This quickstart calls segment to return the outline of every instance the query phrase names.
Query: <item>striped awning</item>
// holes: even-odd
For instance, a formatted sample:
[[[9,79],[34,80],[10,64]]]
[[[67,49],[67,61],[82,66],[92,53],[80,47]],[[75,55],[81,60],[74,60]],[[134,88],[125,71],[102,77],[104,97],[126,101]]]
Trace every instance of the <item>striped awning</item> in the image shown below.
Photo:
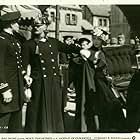
[[[21,15],[21,16],[23,19],[28,18],[29,19],[34,18],[35,19],[41,16],[42,15],[40,9],[37,8],[33,6],[29,5],[7,5],[7,7],[11,9],[13,11],[20,11]]]
[[[93,26],[86,20],[83,19],[81,23],[81,26],[84,30],[91,31],[93,30]]]

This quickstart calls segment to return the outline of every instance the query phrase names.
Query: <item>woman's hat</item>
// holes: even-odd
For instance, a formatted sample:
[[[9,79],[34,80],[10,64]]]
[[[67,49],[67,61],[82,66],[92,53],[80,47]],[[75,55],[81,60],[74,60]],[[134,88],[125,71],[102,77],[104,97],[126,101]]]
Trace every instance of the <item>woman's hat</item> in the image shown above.
[[[103,42],[105,45],[107,42],[107,36],[109,33],[100,28],[96,27],[93,29],[93,36],[96,36],[100,38]]]
[[[88,39],[86,38],[80,38],[79,40],[79,44],[80,44],[85,41],[89,42],[88,43],[92,42]]]

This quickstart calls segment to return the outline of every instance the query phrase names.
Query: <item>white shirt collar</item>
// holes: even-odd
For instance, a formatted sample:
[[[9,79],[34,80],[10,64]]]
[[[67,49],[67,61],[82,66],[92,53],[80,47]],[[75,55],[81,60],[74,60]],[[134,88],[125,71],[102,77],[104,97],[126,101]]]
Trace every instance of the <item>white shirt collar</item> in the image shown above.
[[[38,41],[45,42],[46,42],[46,38],[42,38]]]

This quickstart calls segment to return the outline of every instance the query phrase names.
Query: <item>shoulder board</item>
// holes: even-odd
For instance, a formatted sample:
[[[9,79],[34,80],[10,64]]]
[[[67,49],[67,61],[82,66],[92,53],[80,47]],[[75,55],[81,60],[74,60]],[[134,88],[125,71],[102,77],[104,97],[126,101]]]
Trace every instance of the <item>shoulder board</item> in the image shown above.
[[[1,36],[0,37],[0,38],[4,40],[5,38]]]

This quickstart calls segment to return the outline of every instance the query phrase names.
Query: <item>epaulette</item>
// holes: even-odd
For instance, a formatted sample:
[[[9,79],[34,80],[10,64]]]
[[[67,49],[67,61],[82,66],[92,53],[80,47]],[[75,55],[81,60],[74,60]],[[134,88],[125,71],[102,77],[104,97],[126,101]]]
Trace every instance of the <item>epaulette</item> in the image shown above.
[[[1,36],[0,37],[0,38],[4,40],[5,38]]]

